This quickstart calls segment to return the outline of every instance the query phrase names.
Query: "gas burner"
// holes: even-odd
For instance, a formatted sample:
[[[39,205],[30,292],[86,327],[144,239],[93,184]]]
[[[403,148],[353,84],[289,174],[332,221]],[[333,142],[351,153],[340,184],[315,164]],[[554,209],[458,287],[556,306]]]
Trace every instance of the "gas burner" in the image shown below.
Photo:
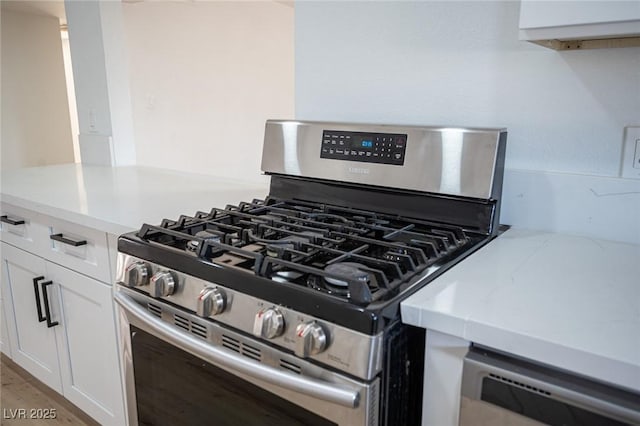
[[[280,271],[276,272],[272,278],[272,280],[283,283],[290,283],[294,280],[299,278],[304,275],[300,272],[288,270],[282,270],[284,271]]]
[[[314,220],[319,222],[341,224],[354,226],[354,222],[346,218],[346,217],[335,214],[325,213],[319,213],[309,213],[305,215],[305,218]]]
[[[268,256],[282,258],[288,250],[300,250],[303,243],[310,243],[316,240],[317,238],[322,237],[322,234],[309,231],[306,231],[299,234],[287,236],[276,240],[259,239],[255,237],[251,238],[255,241],[263,242],[267,242],[266,249],[266,253]]]
[[[346,299],[349,299],[350,294],[348,286],[336,285],[332,285],[328,283],[324,277],[312,275],[308,277],[306,281],[306,285],[310,288],[320,292],[335,296]]]
[[[206,241],[217,242],[219,243],[222,240],[220,236],[207,231],[198,231],[194,236],[202,239]],[[197,252],[199,248],[200,244],[200,240],[191,240],[186,243],[186,250],[190,252]]]
[[[285,237],[278,240],[274,240],[266,245],[266,255],[273,257],[282,257],[287,250],[293,250],[298,247],[300,243],[304,242],[308,242],[309,240],[305,238],[296,236],[288,236],[290,237]]]
[[[353,280],[360,282],[364,285],[368,285],[371,279],[370,274],[363,270],[367,267],[359,263],[351,262],[341,262],[328,265],[323,269],[326,273],[343,277],[345,280],[340,279],[327,276],[323,279],[330,285],[342,288],[348,288],[348,281]]]
[[[251,222],[266,224],[272,224],[280,219],[278,216],[269,214],[266,214],[257,216],[251,218]]]

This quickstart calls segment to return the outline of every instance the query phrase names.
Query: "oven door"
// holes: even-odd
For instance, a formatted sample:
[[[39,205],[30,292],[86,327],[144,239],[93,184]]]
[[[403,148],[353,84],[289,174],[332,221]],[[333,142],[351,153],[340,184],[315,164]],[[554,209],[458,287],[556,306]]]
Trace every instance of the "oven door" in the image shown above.
[[[139,425],[213,424],[217,426],[232,425],[378,425],[379,378],[370,383],[360,382],[312,364],[241,334],[128,289],[119,287],[114,296],[118,306],[122,361],[129,422],[130,426]]]

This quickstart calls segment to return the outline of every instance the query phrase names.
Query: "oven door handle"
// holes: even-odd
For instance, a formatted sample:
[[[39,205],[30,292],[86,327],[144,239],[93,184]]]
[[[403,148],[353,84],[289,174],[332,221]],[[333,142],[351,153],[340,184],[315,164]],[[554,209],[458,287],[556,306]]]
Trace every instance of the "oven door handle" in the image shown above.
[[[349,408],[356,408],[359,403],[359,392],[338,385],[284,372],[248,359],[239,357],[219,348],[211,346],[204,341],[178,331],[166,323],[149,313],[129,296],[118,290],[114,295],[114,299],[124,310],[151,330],[154,335],[183,350],[201,358],[213,364],[227,368],[239,373],[247,375],[286,389]]]

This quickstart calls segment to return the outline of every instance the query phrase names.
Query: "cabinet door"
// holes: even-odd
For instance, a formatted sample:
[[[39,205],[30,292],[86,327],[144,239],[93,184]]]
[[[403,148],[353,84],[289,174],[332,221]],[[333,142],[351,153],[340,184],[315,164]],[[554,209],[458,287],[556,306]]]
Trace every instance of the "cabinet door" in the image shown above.
[[[59,329],[58,338],[58,345],[60,349],[60,363],[63,386],[63,395],[73,403],[103,425],[124,425],[124,412],[112,297],[110,286],[55,264],[47,262],[47,278],[53,280],[58,289],[62,317],[58,320],[65,326]]]
[[[4,300],[1,293],[5,291],[0,292],[0,351],[6,355],[11,359],[11,351],[9,339],[8,334],[7,317],[5,313]],[[1,279],[4,281],[4,278]]]
[[[14,319],[13,323],[7,323],[8,328],[13,360],[45,384],[58,392],[62,392],[56,336],[56,327],[48,327],[46,321],[39,321],[36,294],[34,290],[34,279],[38,277],[46,277],[38,281],[36,287],[40,300],[41,315],[45,315],[45,310],[42,289],[42,283],[49,279],[45,275],[45,260],[2,242],[2,277],[4,290],[4,305],[8,308],[5,315]],[[52,315],[56,315],[55,290],[54,286],[49,286],[47,290],[50,298],[51,310]]]
[[[640,6],[638,1],[550,1],[522,0],[520,7],[520,29],[519,36],[521,40],[548,40],[555,39],[564,40],[598,38],[612,38],[637,36],[640,23]]]

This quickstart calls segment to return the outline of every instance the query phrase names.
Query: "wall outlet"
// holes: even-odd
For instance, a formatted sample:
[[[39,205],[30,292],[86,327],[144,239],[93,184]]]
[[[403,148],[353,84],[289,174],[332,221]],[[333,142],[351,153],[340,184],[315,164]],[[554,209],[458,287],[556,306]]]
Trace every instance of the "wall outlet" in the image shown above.
[[[88,111],[88,119],[90,131],[95,131],[96,129],[96,113],[95,109],[91,108]]]
[[[640,179],[640,127],[634,126],[625,127],[625,132],[622,157],[622,161],[620,173],[621,177]]]

